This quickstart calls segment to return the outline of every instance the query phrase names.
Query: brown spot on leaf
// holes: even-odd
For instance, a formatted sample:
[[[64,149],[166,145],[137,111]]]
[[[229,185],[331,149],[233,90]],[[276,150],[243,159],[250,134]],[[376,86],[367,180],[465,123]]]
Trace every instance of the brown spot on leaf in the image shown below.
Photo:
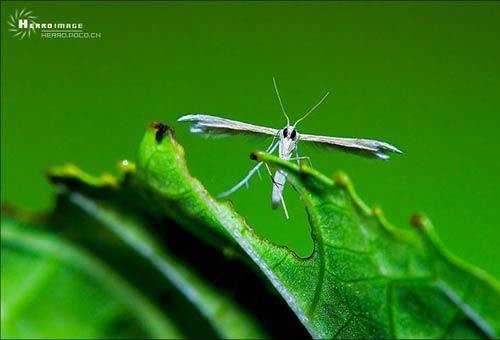
[[[172,128],[167,125],[160,122],[153,121],[150,125],[150,127],[156,130],[155,138],[158,143],[160,143],[165,135],[168,131],[173,137],[174,132],[173,128]]]
[[[425,226],[425,218],[422,214],[416,213],[417,214],[413,214],[410,219],[410,224],[414,227],[418,229],[423,229]]]

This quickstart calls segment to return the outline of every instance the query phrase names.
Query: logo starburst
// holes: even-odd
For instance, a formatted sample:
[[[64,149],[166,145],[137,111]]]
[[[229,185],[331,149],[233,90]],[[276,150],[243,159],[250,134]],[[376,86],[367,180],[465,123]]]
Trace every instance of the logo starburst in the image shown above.
[[[10,25],[9,31],[12,33],[13,37],[16,37],[20,39],[24,39],[25,37],[30,38],[32,34],[36,33],[36,31],[32,24],[36,24],[35,20],[38,18],[32,14],[32,11],[27,11],[25,8],[20,11],[16,9],[15,13],[10,15],[8,22],[9,27]],[[20,20],[24,20],[28,23],[27,27],[20,27]]]

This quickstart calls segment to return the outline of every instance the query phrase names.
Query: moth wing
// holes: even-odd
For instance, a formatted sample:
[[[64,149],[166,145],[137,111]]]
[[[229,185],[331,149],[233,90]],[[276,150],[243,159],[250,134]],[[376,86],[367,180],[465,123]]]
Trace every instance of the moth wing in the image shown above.
[[[403,153],[398,148],[388,143],[376,140],[366,139],[333,137],[304,134],[300,134],[300,140],[314,143],[318,145],[336,148],[346,152],[357,153],[363,156],[369,157],[373,157],[386,160],[390,156],[386,153]]]
[[[260,126],[214,116],[201,114],[191,114],[187,115],[184,115],[177,120],[183,122],[185,121],[194,123],[189,130],[194,133],[222,135],[233,134],[242,134],[265,135],[276,136],[279,130],[277,129]]]

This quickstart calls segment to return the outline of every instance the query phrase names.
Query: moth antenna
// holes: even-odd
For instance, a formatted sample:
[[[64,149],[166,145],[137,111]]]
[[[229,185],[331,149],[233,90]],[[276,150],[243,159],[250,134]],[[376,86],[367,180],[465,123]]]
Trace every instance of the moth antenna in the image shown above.
[[[327,98],[330,93],[331,92],[327,92],[318,103],[314,106],[302,117],[295,122],[294,127],[296,127],[298,123],[304,119],[311,113],[320,105],[321,105],[323,101]]]
[[[286,118],[287,122],[287,126],[291,125],[290,124],[289,118],[286,112],[283,104],[282,101],[277,85],[275,78],[274,76],[273,78],[273,82],[275,90],[276,93],[279,101],[280,106],[284,115]]]

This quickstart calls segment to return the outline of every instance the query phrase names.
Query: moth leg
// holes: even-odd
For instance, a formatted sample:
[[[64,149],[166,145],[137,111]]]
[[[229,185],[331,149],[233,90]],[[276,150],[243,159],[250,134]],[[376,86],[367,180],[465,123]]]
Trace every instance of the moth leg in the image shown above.
[[[274,136],[270,146],[266,149],[266,152],[269,152],[273,146],[274,143],[276,139],[276,136]],[[257,173],[260,179],[262,179],[262,176],[260,172],[260,168],[261,167],[257,168]],[[248,189],[248,184],[246,186]]]
[[[262,176],[260,172],[260,168],[257,169],[257,173],[258,175],[260,180],[262,180]]]
[[[267,163],[265,163],[266,168],[271,179],[272,182],[273,180],[274,182],[272,173]]]
[[[295,146],[295,153],[296,157],[295,158],[297,162],[297,163],[300,167],[299,155],[298,148],[298,142]]]
[[[283,208],[286,218],[287,219],[289,219],[289,215],[286,207],[285,201],[282,194],[280,194],[281,201]]]
[[[294,157],[289,159],[292,160],[296,160],[299,166],[300,166],[300,162],[298,161],[303,160],[307,160],[310,166],[312,167],[312,163],[310,159],[310,157],[306,156],[302,156],[300,157]]]
[[[239,182],[234,186],[228,190],[218,195],[219,198],[227,197],[245,185],[248,189],[248,183],[250,179],[259,169],[262,166],[263,162],[261,161],[262,162],[258,162],[256,166],[252,168],[246,176]],[[276,142],[265,151],[271,153],[278,147],[279,143],[280,142]],[[274,137],[273,142],[276,141]]]
[[[299,157],[298,147],[298,143],[295,148],[295,151],[296,157],[290,158],[290,160],[296,160],[298,165],[300,166],[300,160],[307,160],[310,166],[312,167],[312,163],[310,159],[310,157],[306,156]]]
[[[251,169],[247,175],[239,182],[234,186],[228,190],[224,192],[219,194],[218,197],[222,198],[230,195],[235,192],[243,186],[245,185],[248,189],[248,183],[250,179],[258,170],[261,166],[262,166],[263,162],[259,162],[255,167]]]

